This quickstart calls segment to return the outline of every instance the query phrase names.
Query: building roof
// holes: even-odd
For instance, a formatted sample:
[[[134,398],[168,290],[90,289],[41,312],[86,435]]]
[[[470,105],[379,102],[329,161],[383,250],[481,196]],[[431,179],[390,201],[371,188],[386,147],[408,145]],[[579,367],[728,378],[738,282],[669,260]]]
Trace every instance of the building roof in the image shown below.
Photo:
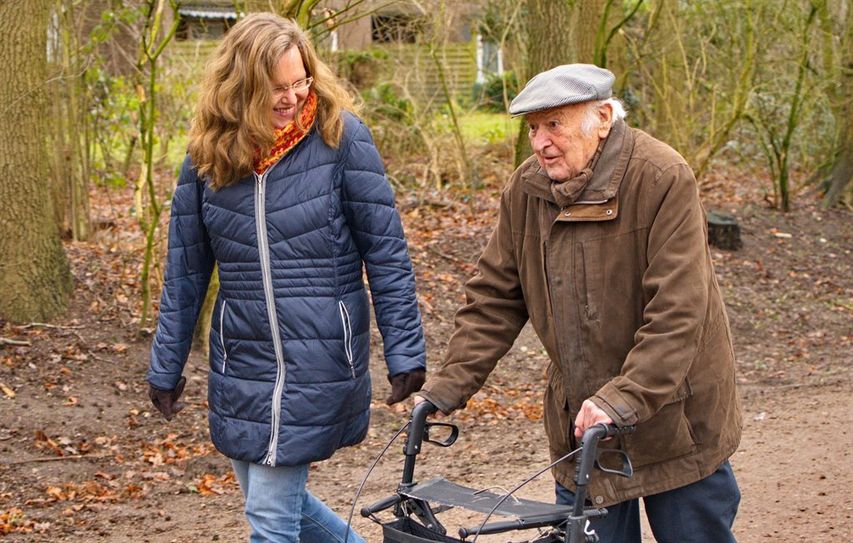
[[[216,19],[237,19],[237,14],[233,2],[229,1],[225,2],[219,1],[210,1],[204,2],[200,1],[196,2],[182,3],[178,10],[181,16],[188,17]]]

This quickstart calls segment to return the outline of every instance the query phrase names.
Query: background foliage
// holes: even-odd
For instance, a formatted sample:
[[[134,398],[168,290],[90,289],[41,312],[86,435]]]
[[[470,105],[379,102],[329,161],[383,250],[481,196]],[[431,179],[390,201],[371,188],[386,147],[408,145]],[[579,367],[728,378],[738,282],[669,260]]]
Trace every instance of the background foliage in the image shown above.
[[[745,179],[760,182],[763,200],[771,207],[786,212],[802,198],[824,197],[824,205],[851,205],[851,10],[851,0],[722,0],[714,2],[685,2],[674,0],[490,0],[451,2],[445,0],[348,1],[234,1],[237,14],[269,8],[296,19],[311,32],[322,55],[360,98],[360,112],[372,130],[392,181],[402,199],[427,190],[441,190],[463,202],[502,185],[513,170],[512,149],[517,163],[528,155],[524,123],[508,118],[506,108],[524,82],[541,69],[565,62],[598,62],[617,73],[615,92],[629,108],[628,122],[671,144],[692,164],[703,192],[732,192]],[[59,231],[77,240],[86,240],[105,219],[89,216],[89,191],[132,185],[136,194],[131,212],[145,236],[142,325],[162,274],[159,262],[170,195],[184,150],[199,80],[216,40],[176,40],[173,35],[180,18],[178,0],[54,0],[48,29],[48,81],[53,119],[49,132],[52,197]],[[405,6],[407,26],[393,29],[412,43],[384,43],[362,50],[332,51],[332,32],[344,23],[372,16],[376,7]],[[471,66],[478,37],[501,49],[504,72],[474,83]]]

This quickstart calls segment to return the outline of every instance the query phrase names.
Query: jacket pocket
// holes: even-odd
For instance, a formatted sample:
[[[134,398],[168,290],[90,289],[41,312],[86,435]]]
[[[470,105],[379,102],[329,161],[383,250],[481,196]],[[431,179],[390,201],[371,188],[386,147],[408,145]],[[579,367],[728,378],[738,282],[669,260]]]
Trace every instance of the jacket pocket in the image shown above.
[[[623,436],[625,449],[632,463],[636,467],[662,462],[690,454],[696,450],[697,445],[691,425],[685,414],[685,402],[692,394],[689,382],[685,381],[672,400],[661,408],[653,417],[644,423],[638,424],[634,433]]]
[[[227,305],[227,300],[223,299],[220,310],[219,319],[219,331],[220,345],[223,353],[223,357],[221,369],[222,374],[224,375],[226,371],[228,354],[226,349],[224,324]]]
[[[343,330],[343,344],[346,357],[353,380],[356,376],[353,359],[353,338],[350,315],[343,301],[339,300],[339,313]]]
[[[570,418],[569,408],[561,370],[551,363],[546,370],[546,377],[547,385],[545,389],[543,401],[544,407],[544,426],[550,447],[557,456],[562,456],[568,453],[573,447],[572,422]]]

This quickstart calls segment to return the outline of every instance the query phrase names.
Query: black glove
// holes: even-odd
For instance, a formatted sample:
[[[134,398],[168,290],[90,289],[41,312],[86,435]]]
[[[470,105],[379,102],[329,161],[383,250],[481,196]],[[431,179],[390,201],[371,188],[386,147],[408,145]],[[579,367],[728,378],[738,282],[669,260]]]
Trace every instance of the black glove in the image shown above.
[[[149,396],[153,404],[163,415],[167,421],[171,420],[173,416],[180,412],[184,408],[184,404],[178,401],[184,390],[186,381],[185,377],[181,377],[174,390],[165,391],[157,389],[149,384]]]
[[[424,369],[415,369],[410,372],[402,373],[392,376],[388,375],[388,379],[391,385],[391,393],[386,400],[386,405],[391,405],[407,398],[413,393],[419,391],[425,382],[425,375],[426,373]]]

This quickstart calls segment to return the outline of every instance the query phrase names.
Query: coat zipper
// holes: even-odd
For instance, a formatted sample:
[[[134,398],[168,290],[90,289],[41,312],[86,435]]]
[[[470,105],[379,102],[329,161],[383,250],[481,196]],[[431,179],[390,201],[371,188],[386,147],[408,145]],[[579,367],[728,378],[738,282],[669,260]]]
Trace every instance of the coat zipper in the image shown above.
[[[277,365],[277,372],[272,401],[271,432],[267,454],[262,463],[269,466],[275,466],[275,462],[278,439],[278,430],[281,413],[281,402],[286,374],[281,338],[279,332],[272,281],[266,221],[265,204],[265,183],[267,174],[271,168],[261,175],[254,173],[257,182],[255,194],[255,218],[265,299]]]
[[[350,317],[347,309],[343,301],[339,300],[339,311],[343,327],[344,339],[344,348],[353,379],[356,378],[355,370],[353,361],[352,342],[352,333]]]
[[[550,260],[548,257],[549,244],[548,239],[544,239],[541,246],[543,267],[545,275],[545,291],[548,317],[552,319],[555,311],[552,304],[551,283],[553,276],[549,268]]]
[[[220,313],[219,325],[220,327],[219,334],[221,347],[223,352],[222,373],[225,374],[227,361],[227,351],[225,346],[224,331],[224,318],[225,312],[227,305],[227,300],[223,300]]]
[[[555,265],[555,258],[550,258],[550,252],[553,248],[556,235],[554,231],[558,226],[556,219],[549,228],[545,245],[546,288],[550,307],[552,311],[551,318],[554,322],[559,360],[559,368],[562,372],[563,390],[566,399],[565,406],[571,413],[572,405],[570,399],[575,397],[568,388],[573,381],[572,365],[566,361],[570,359],[568,355],[570,351],[567,344],[567,336],[572,334],[561,334],[560,331],[565,324],[565,311],[559,303],[561,299],[557,294],[550,291],[551,285],[551,279],[555,279],[560,276],[550,268]],[[563,291],[573,288],[574,279],[564,278]],[[568,233],[569,238],[568,247],[574,247],[574,228],[569,228]],[[575,260],[574,252],[572,249],[568,270],[574,270]],[[572,446],[574,438],[573,434],[568,428],[567,443]],[[577,303],[570,304],[573,308]]]

